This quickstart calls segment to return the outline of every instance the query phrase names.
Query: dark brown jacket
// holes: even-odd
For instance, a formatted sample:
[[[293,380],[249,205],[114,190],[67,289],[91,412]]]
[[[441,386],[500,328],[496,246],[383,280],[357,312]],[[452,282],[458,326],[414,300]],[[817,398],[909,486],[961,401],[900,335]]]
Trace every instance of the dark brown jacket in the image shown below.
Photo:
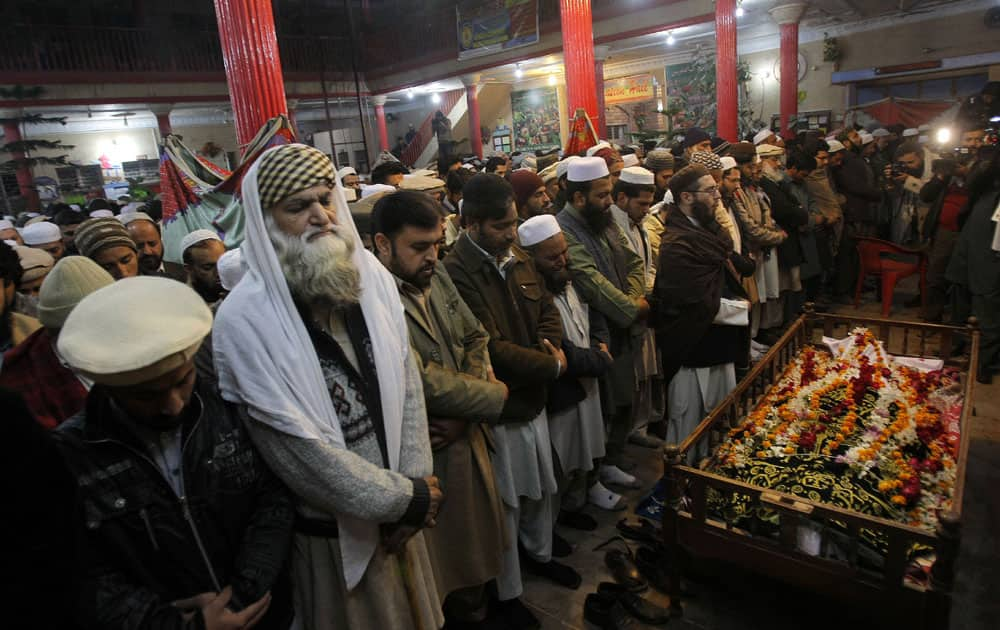
[[[561,346],[562,326],[560,315],[530,257],[517,247],[513,248],[514,259],[506,269],[506,281],[490,261],[464,232],[443,262],[449,275],[467,305],[484,326],[490,337],[488,348],[495,375],[508,386],[510,393],[500,417],[500,422],[523,422],[533,420],[545,407],[548,385],[558,378],[557,360],[545,350],[540,340],[548,339],[556,349]]]

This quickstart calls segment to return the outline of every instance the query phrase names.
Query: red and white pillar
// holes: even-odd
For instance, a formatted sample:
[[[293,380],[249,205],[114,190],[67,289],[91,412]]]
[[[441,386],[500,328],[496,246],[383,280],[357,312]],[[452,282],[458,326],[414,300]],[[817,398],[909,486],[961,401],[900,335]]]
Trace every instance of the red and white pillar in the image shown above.
[[[477,74],[462,76],[463,85],[465,85],[468,110],[469,132],[469,139],[471,152],[481,159],[483,158],[483,151],[480,112],[479,108],[478,93],[479,84],[481,80],[481,75]]]
[[[606,45],[598,45],[594,47],[595,69],[595,82],[597,102],[597,117],[592,119],[600,139],[608,138],[606,122],[606,109],[604,83],[604,64],[609,55],[610,47]]]
[[[560,0],[560,7],[568,113],[571,120],[578,108],[584,109],[593,121],[597,121],[599,116],[596,84],[592,16],[590,0]]]
[[[389,151],[390,149],[384,106],[387,100],[386,95],[376,95],[372,97],[376,117],[377,129],[379,139],[380,151]]]
[[[30,166],[24,164],[16,169],[16,176],[20,195],[25,199],[27,208],[33,211],[39,209],[39,201],[33,181],[33,175]],[[8,122],[3,124],[4,132],[4,144],[19,142],[23,139],[18,124],[14,122]],[[27,156],[22,152],[11,152],[10,157],[14,160],[24,160]],[[11,116],[19,115],[19,113]]]
[[[250,142],[267,120],[280,114],[288,114],[271,0],[214,0],[228,85],[234,114],[238,142],[242,150]]]
[[[805,3],[793,3],[774,7],[769,12],[774,20],[778,23],[780,32],[780,134],[786,139],[794,137],[794,133],[789,127],[789,120],[797,116],[798,94],[798,50],[799,22],[807,7]]]
[[[737,72],[737,49],[736,0],[716,0],[715,14],[716,58],[717,119],[716,128],[717,135],[730,142],[738,142],[738,95]]]

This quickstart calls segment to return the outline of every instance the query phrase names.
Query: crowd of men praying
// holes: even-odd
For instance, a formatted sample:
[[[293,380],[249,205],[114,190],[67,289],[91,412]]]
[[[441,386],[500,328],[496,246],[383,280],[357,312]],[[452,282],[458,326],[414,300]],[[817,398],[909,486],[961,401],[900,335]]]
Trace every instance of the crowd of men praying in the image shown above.
[[[264,151],[242,179],[243,241],[235,248],[212,230],[194,230],[180,242],[183,266],[164,265],[158,205],[92,200],[87,207],[63,205],[1,221],[0,391],[9,437],[7,466],[20,480],[11,509],[20,542],[8,560],[22,606],[42,628],[535,628],[540,620],[522,601],[525,572],[574,590],[582,583],[562,528],[594,530],[593,510],[626,510],[622,489],[640,487],[625,452],[628,442],[647,449],[683,441],[809,302],[853,301],[860,284],[856,239],[877,236],[927,254],[930,262],[924,318],[959,322],[973,311],[983,327],[980,376],[987,379],[1000,360],[1000,242],[995,237],[1000,167],[987,118],[966,115],[956,156],[935,157],[917,129],[850,127],[828,137],[810,132],[785,140],[768,128],[732,144],[692,127],[672,146],[646,148],[601,142],[579,155],[496,155],[482,163],[444,155],[434,171],[415,171],[384,154],[364,184],[353,168],[336,169],[326,154],[300,143]],[[587,619],[612,624],[623,592],[607,588],[587,598]],[[692,465],[707,451],[700,447],[689,450]]]

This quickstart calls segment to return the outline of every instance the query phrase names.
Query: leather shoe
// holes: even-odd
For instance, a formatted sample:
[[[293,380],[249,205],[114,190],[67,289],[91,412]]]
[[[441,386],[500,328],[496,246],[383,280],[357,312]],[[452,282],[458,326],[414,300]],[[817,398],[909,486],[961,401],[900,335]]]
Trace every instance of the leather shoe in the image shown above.
[[[522,564],[525,570],[534,575],[546,578],[560,585],[573,590],[577,590],[582,582],[580,574],[572,568],[553,560],[543,563],[532,558],[526,554],[522,554],[521,558]]]
[[[617,528],[623,537],[642,543],[653,545],[659,544],[662,539],[662,534],[661,530],[645,519],[639,518],[637,524],[631,524],[625,519],[621,519],[617,524]]]
[[[561,510],[557,518],[557,524],[573,529],[584,531],[593,531],[597,529],[598,525],[597,521],[591,516],[579,511],[573,511]]]
[[[618,584],[607,582],[601,582],[598,586],[597,594],[619,600],[627,612],[646,624],[658,625],[667,623],[671,616],[669,610],[654,604],[634,593],[630,592]]]
[[[654,549],[647,547],[640,547],[635,554],[635,563],[641,576],[647,581],[649,585],[658,590],[665,593],[669,593],[669,579],[664,570],[665,566],[665,561],[661,554],[657,553]]]
[[[572,554],[573,549],[568,541],[553,531],[552,536],[552,551],[551,553],[553,557],[562,558],[566,557]]]
[[[620,630],[636,627],[632,618],[628,614],[620,601],[612,597],[597,593],[593,593],[586,596],[584,610],[584,619],[602,630]]]
[[[632,592],[639,592],[646,589],[647,585],[637,568],[633,554],[626,540],[620,536],[616,536],[593,548],[597,551],[611,543],[620,542],[625,548],[625,552],[615,548],[607,551],[604,558],[605,564],[616,582]]]

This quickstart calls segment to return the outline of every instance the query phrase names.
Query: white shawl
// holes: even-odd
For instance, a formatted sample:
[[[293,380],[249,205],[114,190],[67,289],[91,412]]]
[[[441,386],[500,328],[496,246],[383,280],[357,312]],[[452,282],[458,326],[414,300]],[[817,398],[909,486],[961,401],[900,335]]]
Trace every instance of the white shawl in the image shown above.
[[[250,417],[279,431],[301,438],[323,440],[345,449],[344,437],[313,345],[296,308],[276,254],[267,234],[258,191],[259,158],[244,177],[241,190],[246,224],[242,253],[248,270],[242,281],[220,306],[213,333],[213,346],[221,393],[226,400],[247,406]],[[405,363],[409,348],[407,327],[397,288],[389,272],[362,245],[338,179],[334,196],[338,223],[355,242],[354,261],[360,272],[361,288],[360,304],[370,335],[379,385],[390,469],[398,471],[404,403]],[[352,590],[361,580],[379,541],[378,524],[337,513],[346,587]]]

